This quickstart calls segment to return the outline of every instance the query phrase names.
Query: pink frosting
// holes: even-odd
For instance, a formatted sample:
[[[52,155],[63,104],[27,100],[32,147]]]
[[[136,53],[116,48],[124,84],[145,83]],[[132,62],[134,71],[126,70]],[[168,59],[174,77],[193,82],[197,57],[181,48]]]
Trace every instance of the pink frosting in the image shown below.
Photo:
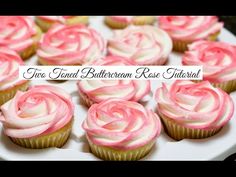
[[[86,120],[83,122],[82,126],[86,132],[88,139],[97,145],[115,148],[116,149],[125,150],[134,149],[145,145],[150,142],[155,140],[159,135],[161,131],[161,123],[159,117],[153,112],[143,107],[142,105],[135,102],[126,101],[118,99],[111,99],[106,101],[99,104],[95,104],[90,107]]]
[[[189,50],[185,54],[182,59],[183,66],[184,65],[202,65],[203,67],[203,78],[204,80],[208,80],[211,82],[216,83],[233,80],[236,80],[236,46],[231,45],[223,42],[199,41],[197,41],[188,46]]]
[[[158,88],[155,96],[157,103],[157,109],[160,115],[163,115],[175,121],[183,126],[190,128],[197,129],[205,129],[209,130],[219,128],[223,126],[232,118],[234,110],[233,102],[230,96],[219,88],[214,88],[208,81],[204,81],[199,83],[195,83],[191,81],[176,81],[170,85],[163,84],[161,88]]]
[[[27,138],[34,137],[54,132],[59,129],[66,125],[72,118],[74,109],[70,95],[63,90],[58,87],[46,85],[39,85],[31,87],[27,92],[18,91],[14,98],[9,101],[1,106],[2,115],[0,115],[0,120],[3,124],[4,128],[4,133],[8,136],[18,138]]]
[[[39,44],[39,48],[37,52],[38,56],[47,62],[52,65],[81,65],[101,57],[105,50],[105,41],[100,34],[93,29],[88,27],[84,25],[71,25],[67,26],[62,24],[55,24],[42,38]]]
[[[112,55],[127,57],[131,59],[135,63],[139,65],[161,65],[165,63],[172,49],[172,42],[170,38],[167,33],[162,30],[152,26],[131,26],[123,30],[115,30],[114,37],[108,41],[108,52]]]
[[[63,23],[63,25],[66,21],[66,20],[70,18],[74,18],[76,16],[37,16],[37,18],[45,20],[52,22],[56,22]]]
[[[4,46],[12,49],[18,52],[20,52],[27,48],[33,44],[33,41],[32,36],[36,34],[36,26],[32,18],[28,16],[0,16],[0,46]]]
[[[150,93],[150,81],[144,80],[82,80],[77,83],[79,91],[87,95],[93,102],[98,103],[102,101],[106,100],[110,98],[118,98],[126,100],[137,101],[141,99],[149,93]],[[97,65],[116,66],[120,66],[124,65],[125,66],[134,65],[134,63],[130,62],[127,58],[112,56],[107,56],[106,58],[99,60],[95,61],[90,65]]]
[[[22,60],[18,54],[15,51],[5,47],[0,47],[0,90],[5,90],[7,89],[23,83],[27,81],[18,79],[19,66],[22,65],[24,65]]]
[[[184,41],[188,40],[193,41],[191,40],[207,39],[210,35],[220,31],[223,27],[223,23],[219,22],[218,23],[218,18],[215,16],[160,16],[159,19],[159,24],[160,28],[164,29],[173,39],[181,40],[185,40]]]

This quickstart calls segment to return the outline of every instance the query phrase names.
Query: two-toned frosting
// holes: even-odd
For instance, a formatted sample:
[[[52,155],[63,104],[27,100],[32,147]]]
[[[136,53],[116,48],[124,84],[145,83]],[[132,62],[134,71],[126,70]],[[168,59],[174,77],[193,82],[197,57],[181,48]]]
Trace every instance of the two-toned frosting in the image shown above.
[[[172,49],[172,42],[170,38],[166,32],[156,27],[150,26],[131,26],[123,30],[115,30],[113,38],[108,41],[108,50],[109,54],[119,56],[130,58],[135,63],[138,65],[161,65],[165,63]]]
[[[18,78],[19,66],[24,65],[24,64],[21,58],[15,51],[5,47],[0,47],[0,91],[3,90],[9,89],[16,86],[21,84],[28,81],[25,80],[21,80]]]
[[[73,18],[76,16],[37,16],[37,18],[48,21],[49,22],[55,23],[59,23],[66,24],[66,20],[71,19],[69,18]]]
[[[233,116],[234,108],[233,102],[230,96],[219,88],[214,88],[208,81],[204,81],[199,83],[195,83],[191,81],[176,81],[169,85],[163,83],[161,87],[157,89],[155,97],[157,102],[157,108],[158,112],[161,116],[165,116],[174,121],[178,124],[188,128],[197,129],[201,129],[210,130],[220,128],[224,126]]]
[[[18,53],[23,51],[29,47],[34,43],[33,36],[35,36],[37,32],[36,26],[32,18],[28,16],[0,16],[0,47],[7,47],[14,50],[18,52]]]
[[[199,65],[203,66],[203,79],[215,83],[219,83],[232,80],[236,80],[236,46],[223,42],[200,41],[199,41],[197,41],[188,46],[188,50],[184,55],[182,59],[183,66],[184,65]]]
[[[128,150],[138,148],[145,145],[150,142],[155,140],[159,135],[161,131],[161,123],[159,117],[153,112],[143,107],[142,105],[135,102],[121,100],[119,99],[110,99],[106,101],[99,104],[95,104],[90,107],[86,120],[83,122],[82,126],[85,131],[88,138],[91,142],[97,145],[102,146],[109,147],[121,150]]]
[[[136,101],[138,101],[148,94],[150,91],[150,81],[146,80],[82,80],[77,83],[79,91],[86,95],[86,96],[94,102],[97,103],[104,101],[110,98],[117,98],[125,100]],[[108,56],[104,58],[91,63],[91,65],[106,66],[130,66],[135,64],[131,62],[127,59],[127,58],[114,56]]]
[[[99,58],[102,56],[105,50],[106,43],[102,36],[95,30],[84,25],[69,25],[69,26],[61,24],[57,24],[52,26],[48,32],[43,36],[39,43],[39,48],[37,54],[42,62],[43,64],[54,65],[81,65],[90,62]]]
[[[202,39],[208,39],[209,36],[217,33],[220,32],[223,26],[223,23],[218,21],[218,18],[215,16],[160,16],[158,19],[159,23],[159,27],[166,31],[171,37],[172,39],[182,41],[194,41]]]
[[[7,136],[17,138],[29,138],[47,134],[54,132],[58,130],[70,122],[73,116],[74,107],[70,95],[60,88],[58,87],[47,85],[40,85],[31,87],[27,92],[18,91],[13,99],[1,106],[2,115],[0,115],[0,120],[3,124],[4,128],[4,132]]]

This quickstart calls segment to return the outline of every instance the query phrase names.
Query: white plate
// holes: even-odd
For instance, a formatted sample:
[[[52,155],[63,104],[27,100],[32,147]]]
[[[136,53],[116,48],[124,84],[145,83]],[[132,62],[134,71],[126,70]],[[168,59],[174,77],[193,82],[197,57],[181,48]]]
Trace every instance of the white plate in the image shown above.
[[[75,121],[73,127],[72,134],[66,145],[62,149],[54,148],[42,149],[38,150],[26,149],[16,145],[11,142],[8,137],[5,136],[2,131],[2,127],[0,124],[0,159],[11,160],[100,160],[93,155],[93,154],[89,152],[89,148],[86,140],[84,136],[84,132],[81,127],[82,121],[86,118],[87,108],[81,102],[77,93],[76,82],[74,81],[59,82],[47,81],[32,81],[31,85],[44,84],[49,84],[56,85],[64,89],[72,95],[75,106]],[[216,135],[207,139],[197,140],[190,140],[186,139],[178,142],[170,139],[163,131],[157,141],[155,146],[152,150],[143,160],[222,160],[230,154],[236,151],[236,112],[231,121]],[[104,25],[102,16],[90,17],[90,25],[100,32],[105,38],[111,37],[112,33],[110,29]],[[224,41],[232,44],[236,44],[236,40],[235,36],[225,29],[223,29],[219,37],[219,41]],[[174,52],[172,52],[169,58],[169,65],[180,65],[181,61],[181,55]],[[160,86],[161,82],[159,81],[152,81],[152,94]],[[152,97],[145,106],[154,109],[156,104]],[[26,62],[29,65],[37,64],[37,57],[35,56]],[[231,95],[236,106],[236,92],[230,94]]]

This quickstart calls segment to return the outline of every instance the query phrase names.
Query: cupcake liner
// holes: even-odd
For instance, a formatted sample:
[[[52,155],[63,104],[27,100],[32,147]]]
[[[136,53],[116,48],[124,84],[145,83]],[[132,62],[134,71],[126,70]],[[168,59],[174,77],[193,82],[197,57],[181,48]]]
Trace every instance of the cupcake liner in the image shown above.
[[[66,20],[66,24],[70,25],[79,24],[83,24],[87,25],[88,23],[88,21],[89,17],[87,16],[76,16],[72,18],[69,18]]]
[[[45,32],[50,28],[53,23],[54,22],[47,21],[37,17],[35,19],[36,24],[40,27],[40,29],[44,32]]]
[[[89,140],[89,138],[87,138],[90,146],[90,148],[93,154],[99,158],[109,161],[134,161],[139,160],[145,156],[150,152],[152,148],[155,143],[155,141],[151,141],[151,142],[141,147],[131,150],[123,150],[125,151],[113,149],[108,147],[100,146],[96,145]]]
[[[125,28],[130,24],[126,23],[118,22],[113,20],[111,20],[113,19],[109,17],[105,17],[105,23],[110,27],[116,29],[121,29]]]
[[[223,90],[228,93],[230,93],[236,90],[236,80],[231,80],[229,81],[228,81],[220,83],[212,83],[211,81],[211,83],[214,87],[219,88]],[[202,80],[194,80],[193,82],[197,83],[202,82]]]
[[[40,57],[38,57],[38,63],[41,65],[47,65],[45,66],[49,65],[53,65],[54,64],[49,64],[47,61]]]
[[[9,137],[14,143],[18,145],[26,148],[35,149],[39,149],[53,147],[57,147],[59,148],[63,146],[67,141],[71,133],[73,119],[63,127],[55,132],[52,133],[47,135],[43,135],[38,137],[28,138],[17,138]]]
[[[173,38],[173,50],[179,52],[183,53],[184,52],[188,50],[188,45],[194,42],[195,41],[182,41],[174,40]],[[219,34],[219,32],[217,32],[213,34],[208,37],[207,40],[211,41],[215,41],[217,38]]]
[[[86,105],[88,107],[92,106],[92,105],[96,103],[92,100],[84,93],[79,89],[78,90],[79,94],[83,101]]]
[[[181,41],[173,40],[173,50],[179,52],[181,52],[182,53],[188,49],[188,45],[192,42],[189,42]]]
[[[221,83],[212,83],[213,86],[219,88],[220,88],[226,92],[229,93],[236,90],[236,80],[232,80],[230,81],[229,81]]]
[[[136,16],[138,17],[134,17],[133,22],[134,25],[150,25],[154,23],[155,22],[155,18],[152,16]]]
[[[34,42],[33,43],[32,45],[27,48],[23,51],[19,53],[22,59],[25,60],[29,58],[36,53],[36,51],[38,46],[38,42],[40,39],[42,33],[40,28],[38,26],[36,27],[37,31],[37,34],[32,38]]]
[[[29,81],[27,81],[23,83],[16,86],[12,88],[0,91],[0,105],[2,105],[8,101],[13,98],[18,90],[25,91],[26,91],[29,85]]]
[[[161,114],[160,115],[161,119],[164,125],[166,133],[171,137],[176,140],[178,141],[184,139],[200,139],[209,137],[214,135],[219,132],[222,128],[223,127],[208,130],[202,129],[196,129],[188,128],[178,124],[172,120],[171,120],[167,117]]]
[[[75,16],[75,17],[67,19],[66,22],[67,25],[84,24],[87,25],[88,23],[88,18],[90,17],[86,16]],[[49,21],[41,19],[42,18],[38,18],[36,17],[35,21],[37,25],[41,28],[43,32],[47,32],[49,29],[54,23],[54,22]]]

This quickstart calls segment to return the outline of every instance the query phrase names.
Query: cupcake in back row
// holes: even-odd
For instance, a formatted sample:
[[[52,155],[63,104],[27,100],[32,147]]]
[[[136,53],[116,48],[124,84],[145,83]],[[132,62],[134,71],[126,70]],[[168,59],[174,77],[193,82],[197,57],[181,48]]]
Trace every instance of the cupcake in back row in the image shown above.
[[[36,22],[43,31],[46,32],[53,24],[58,23],[69,25],[84,24],[88,24],[88,16],[36,16],[35,19]]]
[[[47,33],[45,33],[39,43],[39,48],[37,51],[38,58],[40,63],[44,65],[82,65],[86,63],[90,62],[99,58],[104,54],[106,47],[106,43],[102,36],[95,30],[86,26],[82,25],[70,25],[70,26],[62,24],[54,24]]]
[[[15,97],[8,101],[8,102],[1,106],[2,116],[0,113],[0,120],[3,125],[4,134],[8,136],[14,143],[23,147],[35,149],[53,147],[60,147],[64,145],[69,137],[71,131],[73,119],[73,115],[74,107],[70,95],[63,90],[59,88],[54,86],[38,85],[30,88],[27,92],[23,92],[19,91],[16,93]]]
[[[186,139],[184,138],[193,139],[206,138],[214,135],[222,129],[229,121],[232,117],[234,112],[234,105],[232,100],[230,96],[226,93],[220,89],[212,86],[208,81],[204,81],[199,83],[195,83],[191,81],[176,81],[169,85],[163,83],[162,87],[157,89],[155,97],[157,102],[157,110],[163,122],[163,124],[168,135],[177,140]]]
[[[218,87],[229,93],[235,90],[236,90],[236,46],[223,42],[202,41],[198,41],[188,46],[189,50],[183,55],[182,62],[183,65],[199,65],[203,66],[203,80],[208,80],[213,86]]]
[[[28,16],[0,16],[0,47],[6,47],[14,50],[20,55],[22,59],[27,59],[33,55],[34,54],[35,54],[37,48],[37,44],[40,39],[41,35],[41,31],[39,27],[35,24],[32,18]]]
[[[19,74],[18,75],[19,70],[19,66],[24,65],[24,64],[20,56],[14,51],[8,48],[4,47],[0,47],[0,105],[4,104],[6,102],[12,98],[13,98],[17,91],[20,90],[24,91],[28,88],[29,82],[30,81],[25,80],[21,80],[18,78]]]
[[[117,98],[125,100],[135,101],[139,101],[144,97],[149,94],[151,89],[150,86],[150,81],[146,80],[81,80],[77,83],[79,94],[88,107],[95,103],[99,103],[106,100],[110,98]],[[89,65],[100,66],[131,66],[136,65],[127,59],[128,58],[113,56],[108,56],[104,58],[93,62]]]
[[[145,108],[141,105],[135,102],[127,101],[119,99],[110,99],[108,100],[91,106],[88,111],[87,117],[84,121],[82,125],[86,133],[86,136],[90,146],[92,153],[98,157],[104,160],[122,161],[135,160],[139,160],[150,152],[157,138],[160,134],[161,130],[161,123],[159,117],[153,112]]]
[[[119,29],[125,28],[130,25],[150,25],[154,23],[155,21],[155,17],[153,16],[106,16],[105,18],[105,22],[109,27]]]
[[[221,30],[223,26],[223,23],[218,21],[218,18],[215,16],[160,16],[158,19],[159,23],[159,27],[164,30],[169,34],[173,41],[174,50],[176,51],[183,52],[187,50],[187,45],[192,43],[198,40],[209,40],[213,41],[217,39],[217,37]]]
[[[172,42],[168,34],[164,31],[156,27],[150,26],[131,26],[123,30],[118,30],[114,31],[114,37],[108,41],[108,51],[110,55],[120,56],[129,58],[137,65],[162,65],[166,63],[169,55],[172,50]]]

